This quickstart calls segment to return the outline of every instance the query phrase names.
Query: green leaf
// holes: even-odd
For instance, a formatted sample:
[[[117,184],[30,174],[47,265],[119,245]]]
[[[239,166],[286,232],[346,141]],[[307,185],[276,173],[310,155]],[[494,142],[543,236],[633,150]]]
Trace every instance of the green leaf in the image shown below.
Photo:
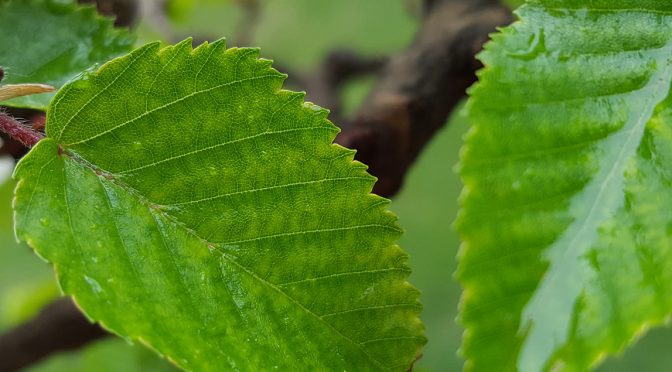
[[[59,88],[66,82],[86,69],[97,63],[102,63],[131,50],[135,40],[126,30],[113,28],[112,20],[98,16],[94,6],[77,6],[74,0],[0,0],[0,64],[6,73],[2,82],[8,84],[31,83],[43,83]],[[31,108],[45,111],[54,93],[46,93],[37,95],[17,98],[1,103],[7,106]]]
[[[47,136],[20,163],[14,175],[19,181],[15,202],[17,235],[56,267],[62,289],[73,296],[88,316],[119,335],[146,343],[181,366],[193,370],[241,369],[246,370],[292,369],[323,370],[407,370],[425,341],[419,317],[418,292],[405,281],[409,273],[404,252],[394,243],[402,235],[395,216],[387,210],[388,200],[370,194],[375,179],[366,173],[366,166],[353,161],[353,151],[331,144],[338,130],[326,119],[327,111],[303,101],[304,94],[280,90],[285,76],[272,69],[268,60],[258,59],[258,49],[227,49],[221,41],[192,50],[189,40],[160,51],[158,44],[149,44],[65,86],[53,100],[47,115]]]
[[[535,371],[546,369],[583,370],[598,363],[605,354],[619,352],[650,326],[658,325],[672,313],[672,136],[672,99],[668,97],[672,72],[672,3],[668,1],[620,1],[535,0],[517,11],[522,20],[500,32],[481,56],[486,67],[480,74],[480,82],[471,92],[470,119],[473,124],[461,160],[461,174],[465,185],[458,225],[464,241],[457,275],[465,288],[460,319],[467,328],[463,348],[470,370],[508,370]]]

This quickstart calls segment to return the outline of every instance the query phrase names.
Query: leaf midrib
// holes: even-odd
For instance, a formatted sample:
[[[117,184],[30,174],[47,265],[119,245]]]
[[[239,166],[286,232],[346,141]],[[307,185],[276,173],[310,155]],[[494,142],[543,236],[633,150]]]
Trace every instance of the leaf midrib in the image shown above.
[[[622,175],[627,165],[626,159],[630,158],[637,150],[645,131],[646,125],[654,114],[655,107],[662,101],[655,102],[665,87],[669,90],[672,79],[672,67],[663,68],[664,73],[659,73],[665,78],[656,77],[654,92],[651,94],[651,98],[646,106],[651,110],[650,116],[647,110],[643,110],[632,127],[628,129],[629,133],[624,141],[622,146],[609,171],[604,179],[600,182],[600,187],[596,197],[592,199],[589,212],[583,218],[579,230],[568,244],[568,246],[573,246],[576,242],[577,236],[588,227],[587,224],[591,219],[596,210],[597,206],[601,204],[608,183],[617,173]],[[665,49],[667,49],[668,55],[672,56],[672,43],[669,43]],[[616,132],[610,137],[617,136],[620,132]],[[603,141],[608,141],[609,137],[606,137]],[[563,258],[568,254],[566,250]],[[638,142],[633,144],[633,140]]]
[[[593,179],[577,197],[586,195],[593,182],[599,182],[599,190],[590,205],[590,209],[581,219],[577,227],[576,221],[570,225],[558,239],[545,250],[552,255],[558,246],[566,248],[551,261],[551,266],[545,277],[541,281],[532,297],[523,310],[520,331],[526,333],[525,328],[534,318],[531,313],[539,311],[534,309],[539,303],[543,303],[543,298],[552,295],[555,291],[548,291],[560,274],[555,268],[568,266],[561,263],[571,262],[573,257],[580,257],[579,253],[591,247],[594,239],[584,244],[578,244],[579,238],[583,238],[590,227],[595,231],[604,220],[594,218],[599,205],[606,204],[604,199],[608,197],[606,191],[612,179],[619,174],[624,178],[624,173],[630,158],[636,153],[645,132],[647,124],[655,113],[656,106],[664,100],[667,94],[663,94],[666,88],[669,93],[672,78],[672,68],[669,64],[652,75],[649,83],[643,86],[639,91],[651,89],[650,97],[645,103],[644,108],[631,128],[625,129],[631,133],[617,132],[606,138],[607,142],[620,134],[626,136],[620,149],[609,170],[602,180]],[[527,364],[521,364],[529,354],[526,349],[535,333],[532,328],[522,345],[517,365],[522,371]],[[665,47],[658,49],[664,61],[669,60],[672,56],[672,42],[668,42]],[[574,232],[568,243],[559,244],[569,232]],[[611,211],[619,208],[620,204],[611,206],[607,208]],[[625,190],[618,190],[621,200]],[[578,265],[569,265],[571,269],[577,270]],[[579,292],[572,301],[576,301]],[[602,162],[609,159],[601,159]]]

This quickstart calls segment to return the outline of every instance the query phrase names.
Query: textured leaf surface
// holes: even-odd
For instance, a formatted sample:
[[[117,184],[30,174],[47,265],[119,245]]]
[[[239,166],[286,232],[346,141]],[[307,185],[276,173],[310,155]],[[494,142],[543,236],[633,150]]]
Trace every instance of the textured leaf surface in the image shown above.
[[[552,368],[583,370],[599,361],[606,354],[620,351],[648,326],[659,324],[672,312],[672,171],[672,100],[668,96],[672,71],[672,3],[668,1],[607,1],[535,0],[517,11],[521,20],[494,37],[481,57],[487,67],[480,73],[480,83],[471,91],[470,118],[473,125],[462,156],[461,173],[465,185],[458,227],[464,239],[458,275],[465,289],[460,317],[467,328],[463,348],[469,369],[537,371]]]
[[[96,63],[102,63],[131,50],[134,43],[134,37],[130,36],[126,30],[114,30],[111,20],[98,16],[94,6],[81,7],[76,5],[74,0],[0,0],[0,64],[6,73],[3,83],[9,84],[30,83],[43,83],[59,88],[67,81]],[[7,106],[24,107],[45,110],[54,94],[47,93],[38,95],[16,98],[2,103]]]
[[[259,59],[257,49],[226,49],[222,41],[192,50],[188,40],[165,50],[152,43],[65,86],[53,100],[47,117],[47,139],[41,141],[19,165],[14,175],[19,181],[15,202],[17,235],[55,265],[63,291],[73,296],[89,316],[124,337],[142,340],[183,367],[196,370],[259,370],[304,368],[308,370],[407,370],[424,341],[416,290],[407,283],[406,255],[395,243],[401,233],[385,199],[369,194],[375,179],[366,173],[366,166],[353,161],[353,151],[331,144],[337,130],[326,118],[327,111],[303,101],[304,94],[280,90],[285,76],[270,68],[270,61]]]

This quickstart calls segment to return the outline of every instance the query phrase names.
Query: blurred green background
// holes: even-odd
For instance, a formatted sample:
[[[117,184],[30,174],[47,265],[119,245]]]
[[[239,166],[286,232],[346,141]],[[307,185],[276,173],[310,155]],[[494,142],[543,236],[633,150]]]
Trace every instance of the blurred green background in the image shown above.
[[[410,263],[414,271],[410,280],[423,291],[424,310],[422,316],[427,328],[428,343],[423,357],[416,365],[416,371],[461,371],[462,362],[457,355],[462,330],[455,322],[460,292],[459,286],[452,277],[459,241],[451,226],[456,213],[460,182],[453,169],[457,161],[461,138],[468,126],[460,110],[456,111],[445,129],[437,135],[408,176],[405,187],[391,204],[407,233],[400,243],[411,255]],[[349,0],[327,1],[305,0],[264,0],[259,18],[249,37],[251,45],[261,47],[263,56],[301,73],[313,70],[329,52],[335,49],[352,49],[363,55],[387,55],[400,51],[410,42],[419,23],[419,1],[401,0]],[[25,247],[15,244],[12,231],[11,196],[14,184],[8,178],[12,165],[6,158],[0,161],[0,332],[29,318],[59,294],[51,268]],[[91,345],[81,351],[55,356],[30,369],[37,371],[152,371],[173,370],[172,366],[141,347],[135,347],[119,339],[111,338]],[[245,17],[238,0],[177,0],[170,3],[173,36],[195,36],[212,40],[222,37],[235,38]],[[621,359],[608,360],[600,370],[607,371],[672,371],[672,353],[667,353],[667,347],[672,341],[672,331],[665,329],[654,331]],[[353,112],[363,99],[374,81],[366,78],[351,82],[344,91],[345,112]],[[141,42],[165,38],[160,29],[148,23],[141,23],[137,29]]]

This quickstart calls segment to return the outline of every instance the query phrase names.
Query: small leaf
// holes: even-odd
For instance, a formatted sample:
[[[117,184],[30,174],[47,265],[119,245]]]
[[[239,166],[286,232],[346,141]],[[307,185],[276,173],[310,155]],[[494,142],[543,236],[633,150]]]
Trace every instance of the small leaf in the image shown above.
[[[131,50],[135,40],[126,30],[114,30],[111,20],[98,16],[94,6],[77,6],[74,0],[0,0],[0,65],[5,71],[5,77],[2,82],[7,84],[36,83],[48,84],[58,88],[82,71],[97,63],[102,63]],[[44,94],[16,98],[2,103],[2,105],[45,110],[54,94]]]
[[[54,99],[48,111],[47,136],[20,163],[14,176],[19,180],[15,203],[17,236],[55,265],[63,291],[73,296],[88,316],[121,336],[141,340],[188,370],[242,369],[247,370],[407,370],[425,341],[419,317],[418,292],[405,281],[409,273],[404,252],[394,243],[402,234],[384,199],[370,194],[375,179],[366,173],[366,167],[352,160],[354,152],[332,144],[337,128],[326,119],[327,111],[303,101],[304,94],[280,90],[285,76],[270,68],[270,61],[258,59],[258,49],[226,49],[222,41],[191,50],[189,40],[160,51],[157,43],[148,45],[66,85]]]
[[[464,239],[458,275],[465,289],[460,318],[467,328],[463,348],[469,370],[584,370],[597,364],[606,353],[618,353],[651,325],[660,325],[672,312],[672,193],[672,100],[669,96],[672,73],[672,3],[668,1],[600,0],[531,0],[518,11],[521,20],[494,37],[481,57],[486,67],[480,74],[480,83],[472,90],[470,104],[471,130],[461,159],[461,174],[465,185],[458,227]]]

